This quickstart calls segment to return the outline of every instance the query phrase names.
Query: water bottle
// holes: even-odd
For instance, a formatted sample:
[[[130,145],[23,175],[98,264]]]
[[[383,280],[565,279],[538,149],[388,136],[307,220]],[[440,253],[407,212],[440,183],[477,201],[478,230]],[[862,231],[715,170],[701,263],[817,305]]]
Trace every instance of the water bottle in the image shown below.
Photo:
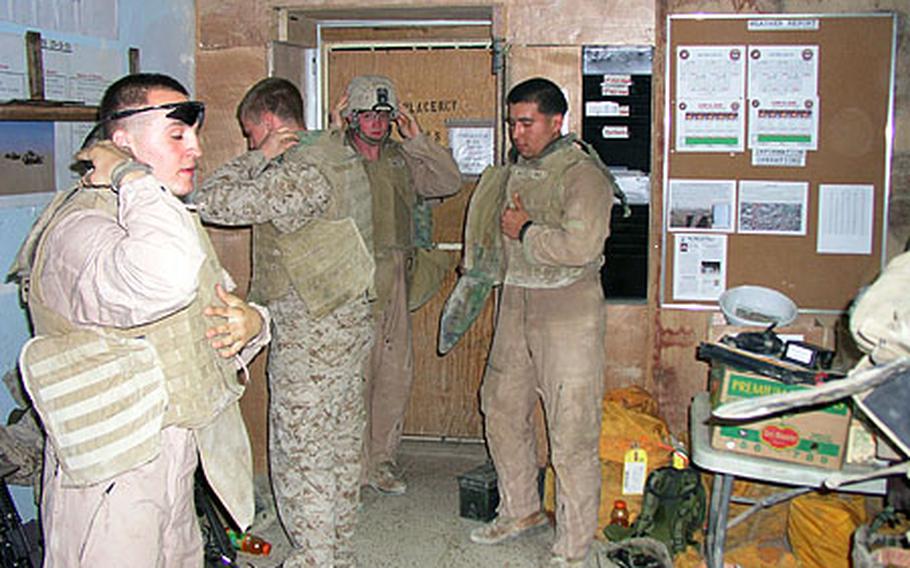
[[[257,537],[247,532],[239,534],[231,529],[227,529],[227,533],[233,547],[237,550],[250,554],[268,556],[271,550],[271,544],[267,541],[259,537]]]
[[[610,525],[617,525],[625,527],[629,527],[629,513],[626,502],[623,500],[616,500],[610,516]]]

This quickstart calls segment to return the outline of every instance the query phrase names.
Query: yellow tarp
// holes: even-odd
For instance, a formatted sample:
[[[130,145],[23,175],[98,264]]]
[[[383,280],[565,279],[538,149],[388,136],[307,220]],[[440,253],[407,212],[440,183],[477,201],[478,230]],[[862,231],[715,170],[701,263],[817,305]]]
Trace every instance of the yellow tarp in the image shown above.
[[[866,521],[865,498],[858,495],[833,494],[823,495],[814,493],[801,496],[790,502],[787,526],[787,534],[794,553],[806,568],[849,568],[851,539],[854,530]]]
[[[598,538],[602,538],[602,530],[608,523],[615,500],[622,499],[627,503],[632,522],[641,510],[642,496],[622,495],[623,466],[624,454],[636,444],[648,453],[648,472],[670,464],[671,447],[666,444],[670,434],[667,425],[658,415],[657,401],[644,389],[635,386],[609,391],[604,397],[599,451],[601,462],[602,483],[598,516]],[[552,513],[555,509],[555,480],[552,468],[548,466],[545,485],[544,502],[545,510]]]

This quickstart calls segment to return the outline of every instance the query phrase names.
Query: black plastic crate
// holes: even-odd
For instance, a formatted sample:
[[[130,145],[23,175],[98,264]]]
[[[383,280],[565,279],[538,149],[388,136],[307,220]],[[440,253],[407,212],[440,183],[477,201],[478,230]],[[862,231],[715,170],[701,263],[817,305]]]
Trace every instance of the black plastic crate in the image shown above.
[[[461,475],[457,476],[459,488],[459,510],[460,517],[488,522],[495,518],[497,514],[497,509],[500,499],[497,483],[497,474],[492,461],[488,461],[483,464]],[[538,478],[538,494],[543,498],[546,468],[540,468]]]

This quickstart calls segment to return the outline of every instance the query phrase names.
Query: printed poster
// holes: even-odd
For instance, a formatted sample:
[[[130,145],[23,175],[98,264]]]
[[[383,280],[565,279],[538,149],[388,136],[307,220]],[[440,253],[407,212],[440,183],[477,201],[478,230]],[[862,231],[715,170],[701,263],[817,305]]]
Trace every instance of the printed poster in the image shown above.
[[[674,243],[673,300],[717,300],[726,289],[727,243],[727,235],[689,234],[675,233]]]
[[[749,46],[748,81],[749,113],[749,147],[753,149],[782,149],[817,150],[820,103],[818,95],[818,46],[799,45],[795,46]]]
[[[745,122],[745,46],[677,46],[676,63],[677,64],[675,114],[675,145],[677,151],[700,152],[741,152],[744,148]]]

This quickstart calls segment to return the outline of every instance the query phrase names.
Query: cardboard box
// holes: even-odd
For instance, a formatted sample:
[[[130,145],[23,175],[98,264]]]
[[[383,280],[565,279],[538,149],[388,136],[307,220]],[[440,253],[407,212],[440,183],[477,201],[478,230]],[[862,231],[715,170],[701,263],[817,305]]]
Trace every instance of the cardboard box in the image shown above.
[[[781,415],[765,420],[714,426],[711,439],[712,447],[737,453],[829,469],[840,469],[845,455],[851,415],[848,403],[841,402],[806,411]],[[811,388],[803,385],[789,385],[772,378],[728,368],[723,370],[723,377],[718,389],[712,389],[712,405],[716,406],[724,402]]]

